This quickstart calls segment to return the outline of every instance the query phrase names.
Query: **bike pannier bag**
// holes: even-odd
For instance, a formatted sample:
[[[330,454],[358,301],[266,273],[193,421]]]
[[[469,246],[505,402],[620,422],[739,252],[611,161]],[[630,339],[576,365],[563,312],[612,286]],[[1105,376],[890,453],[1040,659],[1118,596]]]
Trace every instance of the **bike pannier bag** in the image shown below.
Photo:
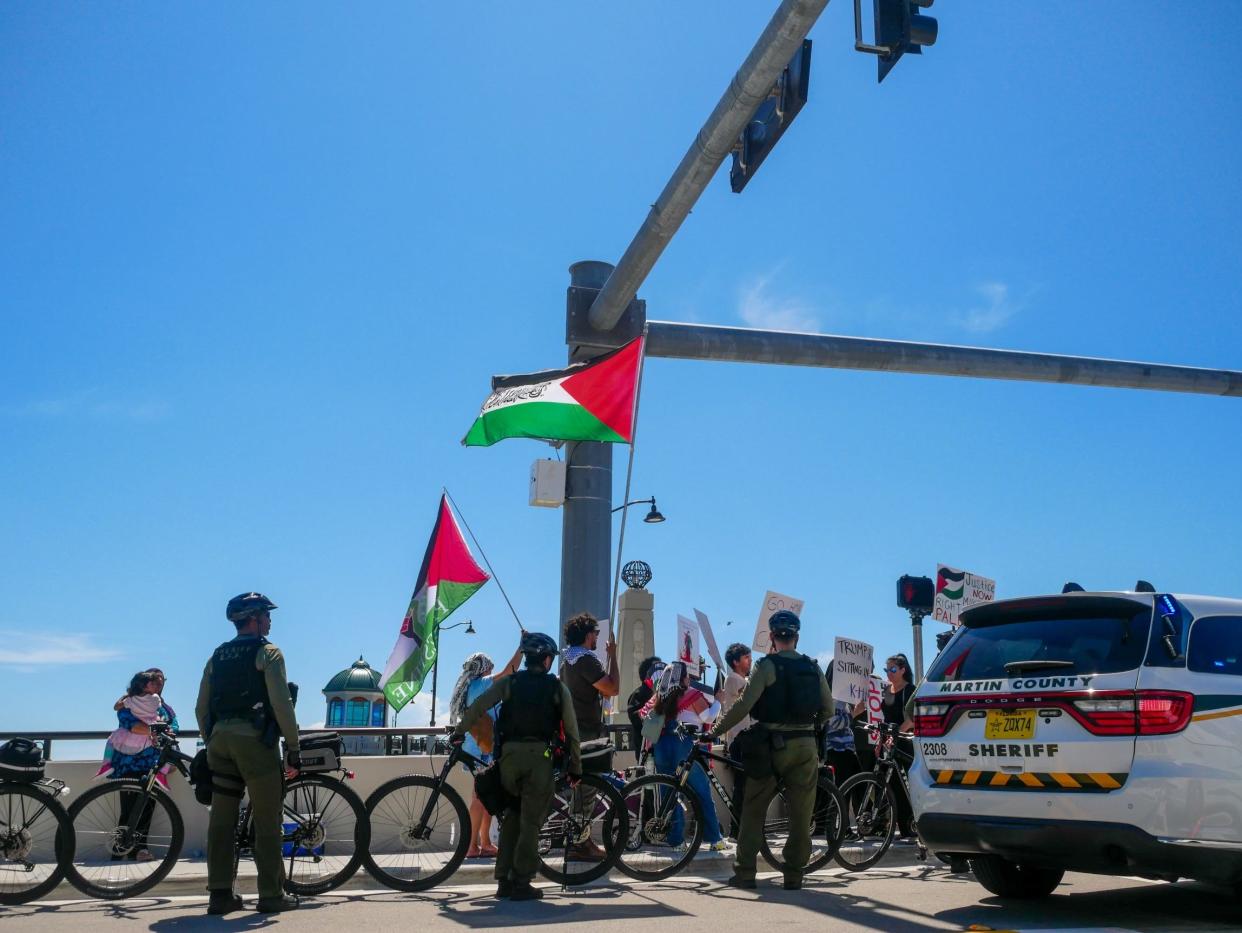
[[[304,733],[300,738],[300,763],[295,765],[301,772],[311,773],[336,771],[341,768],[340,760],[343,755],[343,741],[337,732]]]
[[[613,747],[610,738],[606,736],[601,738],[588,740],[580,744],[580,752],[583,773],[604,773],[612,770]]]
[[[31,783],[44,778],[44,762],[41,748],[32,740],[24,738],[14,738],[0,745],[0,780],[24,783]]]
[[[739,757],[744,771],[748,779],[764,780],[773,776],[771,732],[766,726],[756,723],[739,733],[733,743],[733,750]]]

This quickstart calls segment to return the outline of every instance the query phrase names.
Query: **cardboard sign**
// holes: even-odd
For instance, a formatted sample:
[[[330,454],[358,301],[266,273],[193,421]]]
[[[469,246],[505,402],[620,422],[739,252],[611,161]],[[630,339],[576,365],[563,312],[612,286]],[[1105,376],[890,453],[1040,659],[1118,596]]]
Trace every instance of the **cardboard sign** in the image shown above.
[[[959,624],[960,613],[973,606],[995,600],[995,580],[944,565],[937,564],[936,590],[932,615],[934,620],[955,626]]]
[[[727,673],[710,624],[707,615],[696,608],[694,612],[703,640],[707,647],[708,655],[716,666],[717,670],[723,673]]]
[[[867,705],[868,722],[876,724],[883,722],[883,693],[886,687],[886,679],[873,675],[869,680],[869,687]],[[876,735],[869,733],[868,740],[869,744],[876,745],[878,740]]]
[[[699,663],[700,649],[699,644],[700,632],[696,621],[687,618],[679,614],[677,618],[677,643],[674,657],[686,664],[689,673],[692,678],[698,678],[701,673]]]
[[[843,701],[852,706],[867,698],[873,665],[874,650],[871,644],[838,636],[835,640],[833,664],[833,680],[832,695],[835,700]]]
[[[768,621],[772,614],[783,609],[787,609],[801,616],[803,609],[804,601],[771,591],[767,591],[764,598],[751,647],[754,654],[761,656],[770,653],[771,649],[770,638],[768,628]]]

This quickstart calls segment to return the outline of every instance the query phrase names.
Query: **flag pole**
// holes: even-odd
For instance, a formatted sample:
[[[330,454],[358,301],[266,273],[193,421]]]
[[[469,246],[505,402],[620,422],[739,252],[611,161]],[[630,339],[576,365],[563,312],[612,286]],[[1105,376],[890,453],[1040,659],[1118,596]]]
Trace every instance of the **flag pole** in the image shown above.
[[[628,503],[630,499],[631,483],[637,436],[639,407],[646,354],[647,324],[644,325],[641,337],[642,341],[636,385],[631,435],[623,503]],[[619,633],[619,626],[616,617],[625,533],[628,508],[623,506],[619,537],[609,622],[614,639]]]
[[[442,492],[460,518],[481,556],[487,568],[498,587],[520,630],[525,630],[499,578],[487,557],[485,552],[466,520],[462,511],[446,487],[442,487]]]

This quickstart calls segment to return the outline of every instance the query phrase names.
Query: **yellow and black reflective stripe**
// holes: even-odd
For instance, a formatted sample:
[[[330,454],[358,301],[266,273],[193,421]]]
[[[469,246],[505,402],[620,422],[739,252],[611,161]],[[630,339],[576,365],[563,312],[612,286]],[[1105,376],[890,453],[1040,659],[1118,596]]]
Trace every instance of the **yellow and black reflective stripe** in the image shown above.
[[[1091,792],[1111,791],[1121,788],[1128,777],[1128,773],[1041,773],[1031,772],[1009,773],[998,771],[968,770],[941,770],[933,772],[936,785],[987,788],[1002,788],[1020,790],[1080,791]]]

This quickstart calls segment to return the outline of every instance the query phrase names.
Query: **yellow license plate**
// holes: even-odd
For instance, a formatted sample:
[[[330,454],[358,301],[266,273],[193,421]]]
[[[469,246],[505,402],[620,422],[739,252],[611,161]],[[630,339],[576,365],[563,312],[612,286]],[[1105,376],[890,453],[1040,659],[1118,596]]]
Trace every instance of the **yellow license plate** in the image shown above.
[[[1036,715],[1036,710],[1003,711],[993,710],[987,712],[985,731],[985,738],[991,740],[1014,739],[1029,739],[1034,736]]]

